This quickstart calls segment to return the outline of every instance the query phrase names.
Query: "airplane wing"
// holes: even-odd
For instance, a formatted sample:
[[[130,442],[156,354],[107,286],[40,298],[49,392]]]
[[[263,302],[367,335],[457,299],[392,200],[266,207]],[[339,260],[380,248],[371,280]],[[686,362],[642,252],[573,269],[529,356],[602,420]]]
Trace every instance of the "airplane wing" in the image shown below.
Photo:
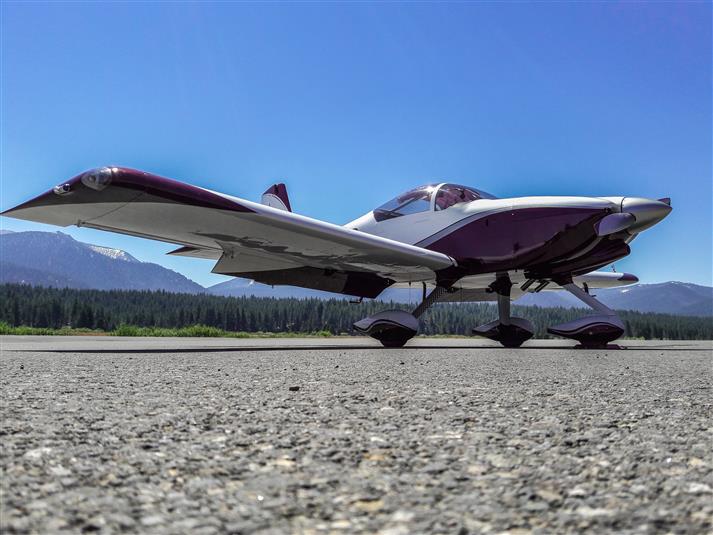
[[[132,169],[112,167],[88,171],[27,202],[6,211],[2,215],[20,219],[63,226],[73,225],[126,234],[181,245],[172,254],[218,260],[212,272],[253,279],[268,284],[287,284],[364,297],[374,297],[394,282],[414,282],[434,279],[435,271],[453,266],[455,262],[447,255],[347,228]]]

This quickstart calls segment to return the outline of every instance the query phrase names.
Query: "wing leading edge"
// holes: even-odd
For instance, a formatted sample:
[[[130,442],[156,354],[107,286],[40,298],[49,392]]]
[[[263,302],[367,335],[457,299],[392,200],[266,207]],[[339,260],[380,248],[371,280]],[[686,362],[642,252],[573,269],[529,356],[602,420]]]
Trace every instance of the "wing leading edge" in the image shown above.
[[[447,255],[347,228],[132,169],[113,167],[88,171],[23,204],[2,213],[9,217],[62,226],[75,225],[120,233],[182,245],[171,254],[218,259],[213,272],[250,278],[269,284],[289,284],[372,298],[394,282],[413,282],[433,279],[436,271],[451,267],[456,263]]]

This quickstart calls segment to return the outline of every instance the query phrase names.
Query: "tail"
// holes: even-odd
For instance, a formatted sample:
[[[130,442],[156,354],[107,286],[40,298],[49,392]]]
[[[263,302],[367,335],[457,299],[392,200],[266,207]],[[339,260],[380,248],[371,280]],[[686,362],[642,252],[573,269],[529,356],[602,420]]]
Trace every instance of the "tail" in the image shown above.
[[[261,204],[282,210],[292,212],[290,203],[286,187],[284,183],[279,183],[271,186],[262,194]]]

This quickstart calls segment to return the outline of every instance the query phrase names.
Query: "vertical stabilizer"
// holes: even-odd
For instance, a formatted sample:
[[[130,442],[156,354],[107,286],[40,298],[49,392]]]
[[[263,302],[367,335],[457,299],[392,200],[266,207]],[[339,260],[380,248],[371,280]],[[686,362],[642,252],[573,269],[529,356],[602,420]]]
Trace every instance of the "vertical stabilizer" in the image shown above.
[[[279,183],[271,186],[263,193],[261,201],[262,204],[275,208],[287,211],[292,212],[290,203],[286,187],[284,183]]]

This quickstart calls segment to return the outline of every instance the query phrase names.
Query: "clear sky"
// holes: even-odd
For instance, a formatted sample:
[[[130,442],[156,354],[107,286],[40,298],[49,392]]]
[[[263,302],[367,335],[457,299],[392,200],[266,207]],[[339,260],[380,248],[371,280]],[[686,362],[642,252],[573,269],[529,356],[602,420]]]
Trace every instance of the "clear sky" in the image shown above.
[[[2,3],[0,209],[9,208],[88,168],[110,164],[133,167],[253,200],[278,179],[286,181],[295,212],[343,224],[411,186],[442,179],[472,185],[500,196],[551,194],[564,195],[673,197],[674,211],[662,224],[633,241],[631,256],[616,263],[617,270],[635,273],[645,282],[675,280],[712,284],[711,3],[347,3],[252,4],[248,3]],[[125,249],[140,259],[161,263],[207,285],[225,279],[211,274],[208,261],[165,257],[170,245],[71,227],[63,230],[84,241]],[[2,218],[2,228],[58,230]]]

